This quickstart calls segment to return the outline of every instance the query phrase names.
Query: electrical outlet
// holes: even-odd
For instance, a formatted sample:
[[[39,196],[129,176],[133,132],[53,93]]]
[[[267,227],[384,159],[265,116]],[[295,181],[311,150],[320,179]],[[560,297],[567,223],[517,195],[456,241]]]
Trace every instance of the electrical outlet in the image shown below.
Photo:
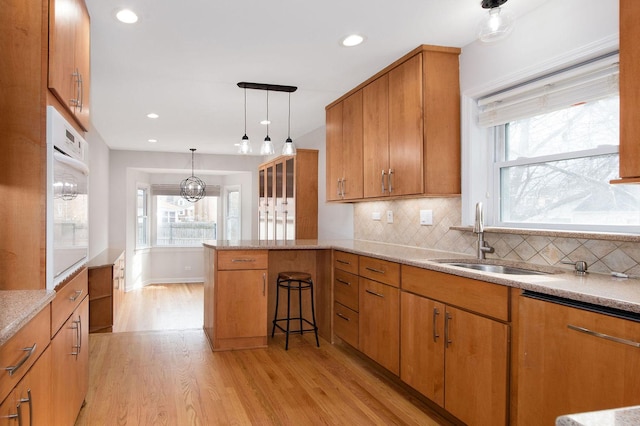
[[[433,225],[433,211],[431,210],[420,210],[420,225]]]
[[[393,211],[389,210],[387,212],[387,223],[391,224],[394,221],[393,216]]]
[[[376,221],[380,221],[381,219],[381,213],[379,212],[373,212],[372,215],[372,220]]]

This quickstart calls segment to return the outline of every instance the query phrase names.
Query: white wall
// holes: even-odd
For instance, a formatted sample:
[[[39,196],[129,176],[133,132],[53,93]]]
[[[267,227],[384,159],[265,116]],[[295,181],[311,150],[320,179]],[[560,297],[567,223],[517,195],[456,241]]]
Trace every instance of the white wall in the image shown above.
[[[109,149],[102,138],[95,129],[91,128],[86,137],[89,147],[89,168],[90,172],[89,179],[89,260],[109,247],[109,207],[108,203],[109,199]]]
[[[506,39],[495,43],[485,44],[478,41],[463,47],[460,59],[460,73],[462,120],[462,225],[469,225],[473,222],[474,206],[477,201],[484,201],[486,210],[485,219],[488,224],[492,223],[496,213],[492,211],[491,199],[497,195],[491,193],[491,176],[486,164],[492,152],[487,130],[476,127],[476,117],[475,99],[530,79],[598,56],[616,49],[618,45],[619,23],[618,24],[619,4],[617,0],[551,0],[516,21],[514,30]]]
[[[188,174],[180,178],[177,182],[190,173],[191,157],[189,153],[175,153],[124,151],[111,151],[109,165],[110,185],[109,208],[109,241],[112,247],[124,247],[126,251],[126,290],[137,288],[153,282],[182,282],[201,281],[204,274],[202,249],[146,249],[135,252],[135,226],[136,184],[168,179],[178,169]],[[243,193],[243,237],[249,239],[257,235],[257,221],[250,220],[257,207],[257,167],[262,162],[262,157],[250,157],[209,155],[203,154],[195,157],[195,174],[203,174],[207,182],[213,183],[241,185]],[[205,176],[207,171],[215,171],[226,176]],[[158,174],[165,174],[162,179],[158,178]],[[190,270],[185,271],[185,266],[191,266]]]

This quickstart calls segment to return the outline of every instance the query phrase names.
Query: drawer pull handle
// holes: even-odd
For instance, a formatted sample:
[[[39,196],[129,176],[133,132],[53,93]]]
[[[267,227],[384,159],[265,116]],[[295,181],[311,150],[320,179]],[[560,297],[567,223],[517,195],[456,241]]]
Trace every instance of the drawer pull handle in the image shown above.
[[[347,261],[340,259],[335,260],[339,263],[347,265],[351,265],[352,264],[348,261]]]
[[[9,376],[12,376],[30,357],[36,349],[37,345],[34,342],[33,346],[24,348],[21,350],[27,352],[27,354],[14,366],[10,366],[5,368],[5,370],[9,372]]]
[[[347,286],[351,286],[352,285],[351,283],[340,279],[336,279],[336,281],[342,284]]]
[[[337,316],[343,319],[343,320],[350,321],[350,319],[344,315],[340,313],[337,313]]]
[[[33,412],[32,405],[33,407],[32,401],[31,390],[30,387],[27,391],[27,398],[20,398],[19,403],[17,406],[17,410],[18,414],[17,414],[19,426],[22,426],[22,416],[21,409],[22,403],[28,403],[29,405],[29,425],[32,426]]]
[[[368,290],[364,290],[368,293],[375,296],[379,297],[384,298],[384,295],[367,289]]]
[[[69,300],[73,302],[74,302],[82,295],[83,291],[84,290],[76,290],[74,293],[74,295],[69,297]]]
[[[385,274],[385,271],[369,267],[366,267],[365,269],[372,272],[381,274]]]
[[[452,317],[447,311],[445,314],[445,348],[448,348],[451,343],[452,345],[452,340],[450,339],[449,328],[449,324],[452,319]]]
[[[581,327],[570,324],[568,324],[567,327],[572,330],[587,334],[596,337],[602,338],[611,341],[628,345],[636,348],[640,348],[640,343],[638,342],[613,336],[605,334],[590,330],[586,328]]]
[[[440,336],[437,332],[437,317],[439,314],[439,310],[436,308],[434,308],[433,313],[433,340],[435,343]]]
[[[254,259],[232,259],[232,263],[249,263],[257,261]]]

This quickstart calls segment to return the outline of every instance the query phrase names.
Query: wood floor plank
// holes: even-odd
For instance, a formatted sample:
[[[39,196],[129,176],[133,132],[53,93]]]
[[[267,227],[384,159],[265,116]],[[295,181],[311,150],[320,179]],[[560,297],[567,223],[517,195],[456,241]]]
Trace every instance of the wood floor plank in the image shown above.
[[[290,350],[284,351],[284,336],[277,336],[269,342],[269,348],[241,351],[211,352],[202,330],[181,330],[100,334],[91,334],[90,339],[90,386],[85,405],[75,425],[362,425],[431,425],[443,424],[441,419],[435,420],[428,407],[376,372],[367,362],[352,355],[340,347],[321,340],[321,347],[317,348],[312,335],[290,337]]]

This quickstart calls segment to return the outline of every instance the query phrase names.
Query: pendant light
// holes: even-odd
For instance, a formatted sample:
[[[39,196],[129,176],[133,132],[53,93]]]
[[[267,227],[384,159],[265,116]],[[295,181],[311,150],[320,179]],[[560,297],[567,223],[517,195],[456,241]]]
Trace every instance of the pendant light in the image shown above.
[[[251,153],[252,149],[250,141],[247,135],[246,128],[247,121],[246,114],[247,105],[246,96],[246,86],[244,89],[244,135],[241,140],[239,148],[239,153],[247,155]]]
[[[485,9],[489,9],[488,13],[478,26],[478,38],[483,42],[492,42],[501,40],[507,37],[513,29],[515,20],[511,14],[503,10],[500,6],[507,2],[507,0],[483,0],[481,6]]]
[[[196,150],[194,147],[189,150],[192,152],[192,172],[191,176],[183,180],[180,184],[180,195],[185,199],[190,202],[194,203],[198,201],[204,197],[206,193],[205,191],[206,185],[204,181],[194,175],[194,154]]]
[[[289,95],[288,104],[288,136],[283,146],[282,151],[282,155],[296,155],[296,148],[290,136],[290,129],[291,107],[291,94],[289,91],[288,97]]]
[[[267,133],[265,138],[261,146],[261,155],[273,155],[275,152],[273,144],[269,136],[269,92],[267,89],[266,94],[267,105],[266,110],[266,123]]]

